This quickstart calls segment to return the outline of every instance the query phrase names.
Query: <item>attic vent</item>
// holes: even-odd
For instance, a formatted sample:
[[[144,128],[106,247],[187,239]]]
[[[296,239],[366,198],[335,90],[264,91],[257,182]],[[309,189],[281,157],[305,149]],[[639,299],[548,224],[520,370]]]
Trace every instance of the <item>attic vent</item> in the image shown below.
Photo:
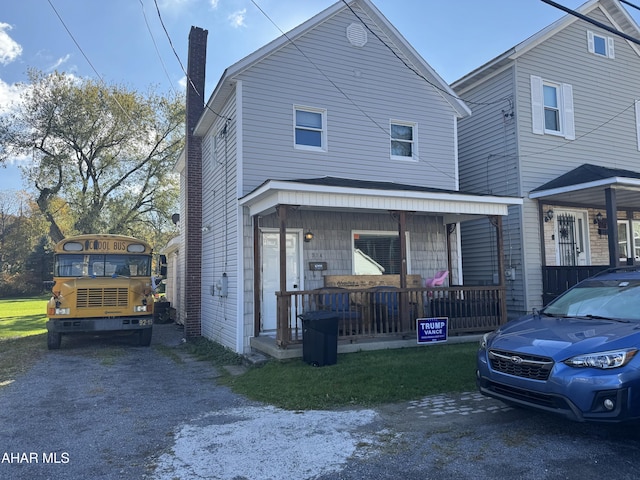
[[[367,33],[364,27],[360,24],[352,23],[346,28],[347,37],[350,43],[354,46],[359,47],[363,47],[368,41],[367,37]]]

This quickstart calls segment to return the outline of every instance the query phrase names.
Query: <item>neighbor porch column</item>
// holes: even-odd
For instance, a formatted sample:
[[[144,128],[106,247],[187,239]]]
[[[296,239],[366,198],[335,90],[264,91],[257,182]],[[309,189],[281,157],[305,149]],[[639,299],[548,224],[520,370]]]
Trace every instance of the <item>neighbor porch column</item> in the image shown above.
[[[616,190],[610,187],[605,189],[606,212],[607,218],[608,247],[609,253],[609,264],[612,268],[618,266],[620,255],[618,239],[617,218],[617,203]]]

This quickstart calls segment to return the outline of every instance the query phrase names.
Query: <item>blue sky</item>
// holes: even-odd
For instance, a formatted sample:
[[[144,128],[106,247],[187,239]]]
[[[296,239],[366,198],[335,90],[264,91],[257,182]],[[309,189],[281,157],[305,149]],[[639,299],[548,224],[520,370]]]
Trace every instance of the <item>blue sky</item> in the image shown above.
[[[225,68],[277,37],[333,4],[333,0],[12,0],[3,2],[0,12],[0,112],[17,95],[19,82],[25,82],[27,69],[34,68],[46,72],[57,70],[127,86],[142,92],[153,86],[160,93],[184,88],[184,74],[181,64],[186,68],[188,34],[192,25],[208,30],[207,77],[205,97],[208,98]],[[450,83],[530,36],[564,15],[562,11],[539,0],[373,0],[374,4],[439,74]],[[18,169],[13,165],[6,169],[0,168],[0,190],[23,188]],[[583,4],[583,0],[555,0],[566,7],[575,8]],[[637,11],[628,10],[638,20]]]

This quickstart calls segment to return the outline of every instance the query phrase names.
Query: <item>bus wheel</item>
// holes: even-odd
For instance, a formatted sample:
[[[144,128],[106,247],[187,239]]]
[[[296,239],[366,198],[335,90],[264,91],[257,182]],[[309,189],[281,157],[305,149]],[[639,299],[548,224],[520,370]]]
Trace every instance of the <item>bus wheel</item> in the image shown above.
[[[61,334],[56,332],[48,332],[47,337],[47,346],[49,350],[52,350],[59,349],[61,344]]]
[[[147,328],[139,331],[139,345],[142,346],[149,346],[151,342],[152,334],[152,328]]]

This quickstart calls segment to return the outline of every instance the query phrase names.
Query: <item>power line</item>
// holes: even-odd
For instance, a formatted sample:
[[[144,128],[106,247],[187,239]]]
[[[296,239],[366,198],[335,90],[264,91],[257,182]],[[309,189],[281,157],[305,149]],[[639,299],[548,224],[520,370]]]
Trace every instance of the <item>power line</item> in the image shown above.
[[[47,0],[49,4],[65,29],[76,46],[92,69],[98,78],[103,87],[106,86],[106,83],[102,77],[98,72],[75,38],[58,12],[53,4],[51,0]],[[116,97],[112,95],[112,97],[123,113],[127,119],[131,122],[133,122],[132,118],[130,117],[128,113],[120,103]]]
[[[158,4],[157,0],[154,0],[154,2],[159,19],[166,36],[169,42],[171,48],[187,80],[191,87],[194,91],[202,100],[204,107],[213,113],[220,118],[225,119],[228,123],[232,119],[217,112],[209,107],[204,97],[204,92],[199,92],[189,75],[184,66],[177,52],[176,51],[171,38],[165,26]]]
[[[569,8],[561,5],[551,0],[540,0],[543,2],[555,7],[581,19],[587,22],[599,27],[623,38],[636,44],[640,45],[640,40],[594,19],[587,16]],[[639,8],[627,2],[624,2],[634,7]]]
[[[139,0],[141,7],[142,12],[146,26],[153,43],[154,48],[162,66],[164,72],[169,82],[175,93],[177,93],[177,90],[174,85],[171,79],[158,48],[156,41],[154,37],[147,18],[144,6],[143,0]]]
[[[275,22],[256,2],[255,0],[250,0],[253,4],[281,33],[302,55],[326,80],[357,109],[378,128],[386,135],[390,135],[389,131],[380,125],[368,114],[346,93],[319,67],[305,54],[302,50]],[[455,177],[441,170],[439,170],[437,164],[431,163],[432,167],[437,170],[443,175],[450,178],[455,179]],[[414,152],[416,160],[420,160],[420,157]]]
[[[372,29],[371,29],[353,9],[346,0],[342,0],[347,7],[363,26],[370,32],[388,49],[412,72],[431,86],[437,90],[457,100],[476,105],[492,105],[502,103],[505,101],[511,102],[510,98],[506,97],[492,102],[478,102],[462,99],[462,98],[432,82],[420,72],[412,66],[404,59],[389,45]]]

